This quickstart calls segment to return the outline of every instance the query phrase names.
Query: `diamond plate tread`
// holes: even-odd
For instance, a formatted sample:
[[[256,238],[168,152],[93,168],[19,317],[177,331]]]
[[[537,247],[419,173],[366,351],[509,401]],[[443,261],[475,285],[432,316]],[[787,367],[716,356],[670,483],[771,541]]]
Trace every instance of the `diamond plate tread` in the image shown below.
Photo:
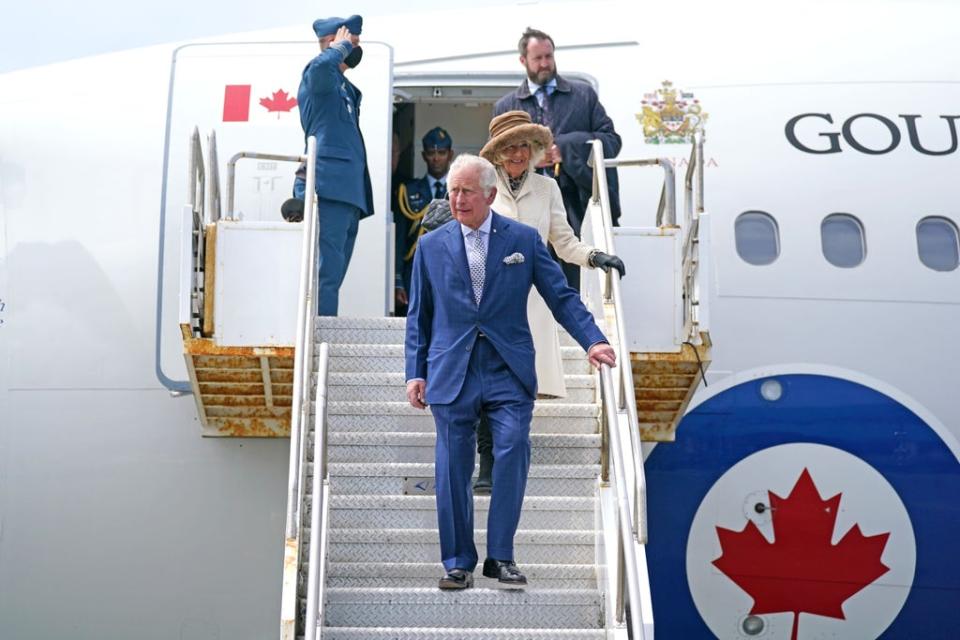
[[[342,372],[328,374],[327,395],[329,401],[359,402],[395,402],[406,403],[405,375],[401,372]],[[537,400],[535,404],[595,404],[597,400],[596,376],[592,374],[574,375],[565,375],[565,382],[567,389],[567,396],[563,398],[546,398]],[[317,385],[315,380],[310,394],[315,398]]]
[[[327,626],[401,626],[426,625],[449,627],[549,628],[598,628],[602,626],[602,599],[596,589],[568,590],[531,589],[510,591],[493,588],[476,588],[453,592],[444,592],[435,588],[328,588],[325,593],[325,622]],[[478,587],[485,583],[492,585],[496,582],[478,575],[474,578]]]
[[[402,344],[330,344],[330,358],[328,364],[329,372],[403,372],[405,364],[404,348]],[[565,374],[590,374],[592,369],[582,349],[578,346],[561,347],[562,364]],[[313,371],[316,372],[320,356],[314,355]]]
[[[364,563],[332,562],[327,565],[327,587],[405,587],[436,588],[442,569],[438,563]],[[524,564],[523,572],[537,589],[595,589],[597,584],[596,570],[593,565],[579,564],[566,565],[560,564]]]
[[[335,528],[381,527],[390,528],[411,528],[415,529],[437,527],[435,496],[357,496],[346,496],[332,496],[330,507],[330,527]],[[595,502],[594,498],[581,498],[525,496],[519,526],[528,529],[594,530],[596,525],[594,512]],[[489,496],[476,496],[474,500],[474,521],[478,526],[487,522],[490,500]]]
[[[411,464],[398,463],[390,464],[336,463],[329,466],[331,491],[335,495],[400,495],[405,492],[405,478],[425,479],[435,478],[433,463]],[[595,496],[600,465],[531,465],[525,492],[527,496]]]
[[[323,629],[323,639],[329,640],[501,640],[606,640],[606,631],[599,629],[498,629],[484,628],[472,629],[459,627],[443,628],[354,627],[329,627]]]
[[[316,318],[315,327],[315,339],[318,344],[324,341],[334,344],[384,344],[403,345],[405,337],[406,318],[361,318],[320,316]],[[559,337],[561,346],[577,346],[577,344],[565,330],[559,328]]]
[[[328,413],[327,426],[330,431],[352,431],[365,432],[386,431],[435,432],[435,424],[431,414],[421,411],[414,415],[349,415]],[[536,433],[596,433],[599,428],[598,417],[560,416],[556,417],[542,416],[535,416],[531,423],[531,432]]]
[[[425,411],[411,407],[407,401],[379,402],[336,401],[328,403],[328,416],[333,415],[399,415],[418,416],[431,415],[429,408]],[[534,405],[533,417],[598,417],[600,409],[596,403],[544,403],[538,400]]]
[[[435,529],[355,529],[347,530],[335,529],[330,531],[329,562],[361,562],[438,563],[440,558],[438,533]],[[525,563],[595,564],[595,533],[583,531],[539,530],[519,529],[514,537],[515,555],[522,570]],[[476,528],[474,538],[481,558],[485,552],[486,531],[482,526]],[[304,544],[306,550],[310,544]]]
[[[428,463],[435,459],[435,434],[421,433],[377,432],[373,433],[353,432],[333,432],[328,435],[328,462],[369,462]],[[599,464],[600,434],[535,434],[530,435],[532,447],[531,458],[532,464]],[[312,450],[312,439],[311,434],[309,446]]]

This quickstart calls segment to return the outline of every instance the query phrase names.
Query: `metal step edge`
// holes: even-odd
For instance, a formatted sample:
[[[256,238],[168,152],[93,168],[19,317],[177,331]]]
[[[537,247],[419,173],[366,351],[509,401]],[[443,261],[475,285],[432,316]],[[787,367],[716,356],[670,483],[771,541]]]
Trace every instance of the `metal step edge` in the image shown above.
[[[328,469],[331,476],[388,477],[435,477],[434,463],[351,463],[341,462],[329,464]],[[581,464],[579,465],[531,465],[527,478],[584,479],[596,479],[600,472],[600,464]],[[475,464],[475,472],[479,467]]]
[[[357,343],[332,343],[329,347],[329,358],[375,357],[388,357],[405,358],[405,348],[403,344],[379,344]],[[586,359],[583,350],[578,346],[561,346],[561,359]]]
[[[606,640],[606,631],[602,629],[577,629],[469,628],[457,627],[435,628],[421,627],[417,628],[403,627],[324,627],[323,638],[327,640],[452,640],[460,639],[469,640]]]
[[[333,495],[328,508],[335,510],[373,510],[384,511],[395,510],[404,511],[419,510],[436,511],[436,498],[431,495],[387,495],[368,496],[346,495]],[[523,511],[594,511],[597,503],[595,498],[586,497],[525,496],[523,503]],[[474,496],[474,511],[489,511],[491,496]]]
[[[404,388],[406,383],[405,374],[401,372],[330,372],[328,376],[328,386],[395,386],[399,388]],[[592,374],[564,374],[564,379],[566,386],[572,388],[587,388],[592,389],[596,387],[596,376]]]
[[[429,408],[425,411],[410,406],[408,402],[398,401],[330,401],[327,408],[328,415],[414,415],[418,416],[431,415]],[[600,409],[597,403],[564,403],[555,401],[550,403],[534,402],[533,417],[595,417],[599,415]]]
[[[448,604],[456,604],[495,605],[505,603],[535,606],[573,606],[584,605],[597,606],[602,603],[602,597],[597,589],[535,589],[511,592],[496,588],[476,588],[450,592],[445,592],[435,588],[368,588],[332,587],[324,590],[326,604],[360,604],[374,606],[381,604],[397,605]],[[479,572],[475,572],[475,580],[483,577]],[[491,583],[492,579],[484,579]]]
[[[391,543],[402,544],[439,544],[437,529],[382,529],[330,529],[330,544],[342,543],[385,544]],[[518,529],[514,538],[514,544],[535,545],[541,544],[550,545],[594,545],[596,538],[596,531],[564,530]],[[486,530],[479,529],[474,532],[474,540],[478,545],[486,541]]]
[[[328,446],[380,446],[387,445],[401,447],[434,447],[436,439],[435,433],[377,432],[330,432],[328,436]],[[531,445],[535,448],[579,448],[594,449],[600,446],[601,436],[598,434],[552,434],[530,433]],[[310,440],[312,444],[313,439],[311,434]]]
[[[326,575],[331,578],[349,576],[360,578],[426,578],[439,579],[442,569],[438,563],[386,563],[364,562],[330,562],[327,566]],[[545,564],[531,563],[522,565],[523,572],[532,580],[551,578],[559,580],[589,580],[596,579],[596,567],[592,565],[570,564]]]

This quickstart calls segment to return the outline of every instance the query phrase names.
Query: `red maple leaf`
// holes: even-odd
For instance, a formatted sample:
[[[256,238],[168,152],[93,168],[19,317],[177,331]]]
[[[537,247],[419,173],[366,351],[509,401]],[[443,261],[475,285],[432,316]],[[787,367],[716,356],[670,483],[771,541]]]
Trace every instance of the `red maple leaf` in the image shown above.
[[[752,520],[739,532],[716,526],[722,552],[713,564],[755,600],[750,614],[794,612],[792,639],[797,640],[799,614],[802,612],[845,620],[842,605],[846,600],[890,570],[880,560],[890,532],[865,537],[856,523],[835,546],[831,544],[841,493],[823,501],[806,467],[785,499],[768,491],[775,539],[774,543],[769,543]]]
[[[288,94],[282,88],[274,92],[270,98],[260,98],[259,104],[266,108],[268,112],[277,112],[279,117],[279,112],[289,112],[293,107],[297,105],[297,100],[294,98],[290,98]]]

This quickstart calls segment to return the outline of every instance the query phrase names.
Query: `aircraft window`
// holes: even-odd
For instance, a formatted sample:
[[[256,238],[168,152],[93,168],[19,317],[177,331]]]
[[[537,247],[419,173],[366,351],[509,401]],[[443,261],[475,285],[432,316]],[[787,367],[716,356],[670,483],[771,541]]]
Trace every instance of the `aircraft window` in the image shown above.
[[[916,229],[919,258],[924,265],[931,269],[939,271],[951,271],[957,268],[960,263],[960,244],[958,244],[958,231],[956,225],[948,219],[940,217],[926,217],[919,222]]]
[[[737,254],[745,261],[754,265],[768,265],[775,261],[779,255],[780,250],[778,225],[773,217],[766,212],[758,211],[747,211],[738,216],[735,223],[735,238]]]
[[[826,216],[821,225],[821,240],[823,254],[828,261],[835,266],[845,268],[857,267],[865,260],[866,247],[864,230],[859,220],[852,215],[841,213],[836,213]]]

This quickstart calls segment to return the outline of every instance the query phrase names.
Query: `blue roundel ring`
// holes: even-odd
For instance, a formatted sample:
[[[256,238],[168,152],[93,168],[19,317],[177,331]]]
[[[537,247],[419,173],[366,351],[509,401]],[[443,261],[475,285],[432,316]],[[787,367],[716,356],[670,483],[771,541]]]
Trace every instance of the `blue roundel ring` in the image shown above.
[[[898,494],[908,512],[916,539],[916,568],[912,589],[899,615],[881,636],[885,638],[953,638],[960,619],[960,465],[956,456],[929,424],[899,402],[862,384],[824,375],[786,374],[747,381],[711,396],[682,419],[674,443],[657,445],[645,462],[648,496],[649,543],[646,548],[657,636],[668,638],[714,638],[695,607],[686,579],[687,539],[695,513],[708,491],[727,470],[749,455],[774,446],[792,443],[815,443],[837,448],[858,457],[882,474]],[[782,387],[777,401],[766,400],[761,385],[773,377]]]

